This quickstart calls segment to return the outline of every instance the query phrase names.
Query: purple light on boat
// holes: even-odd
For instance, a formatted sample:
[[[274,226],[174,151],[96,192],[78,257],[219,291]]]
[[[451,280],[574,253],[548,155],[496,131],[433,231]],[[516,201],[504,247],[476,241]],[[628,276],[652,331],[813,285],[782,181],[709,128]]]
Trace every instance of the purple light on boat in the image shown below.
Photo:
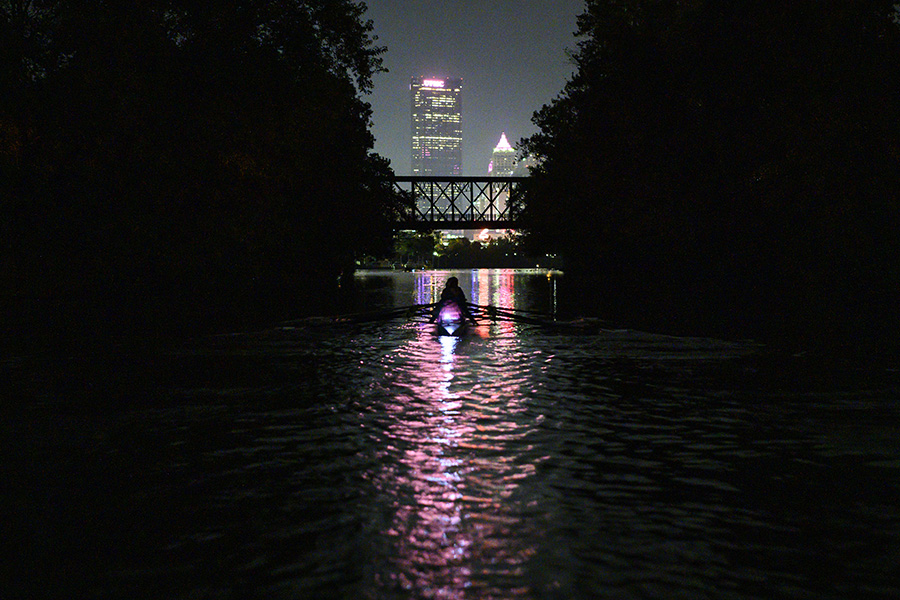
[[[442,324],[456,322],[460,322],[463,320],[463,316],[459,306],[453,303],[448,303],[441,308],[439,317]]]

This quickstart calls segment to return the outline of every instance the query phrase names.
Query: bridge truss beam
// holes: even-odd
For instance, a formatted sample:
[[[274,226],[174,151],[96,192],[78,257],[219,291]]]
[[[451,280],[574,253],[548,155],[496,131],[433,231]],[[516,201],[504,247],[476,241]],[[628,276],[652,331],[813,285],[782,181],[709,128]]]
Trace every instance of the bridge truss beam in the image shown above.
[[[393,179],[394,189],[412,197],[414,206],[397,224],[399,230],[469,229],[510,229],[516,227],[517,187],[525,177],[397,176]]]

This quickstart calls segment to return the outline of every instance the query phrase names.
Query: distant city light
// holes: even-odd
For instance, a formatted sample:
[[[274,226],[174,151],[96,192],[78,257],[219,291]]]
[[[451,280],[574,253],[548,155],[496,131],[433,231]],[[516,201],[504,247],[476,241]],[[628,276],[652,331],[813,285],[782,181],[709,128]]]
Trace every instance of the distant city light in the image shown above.
[[[411,78],[411,172],[415,175],[432,175],[449,176],[461,174],[461,164],[462,118],[460,101],[462,80],[457,78],[440,78],[428,76]]]

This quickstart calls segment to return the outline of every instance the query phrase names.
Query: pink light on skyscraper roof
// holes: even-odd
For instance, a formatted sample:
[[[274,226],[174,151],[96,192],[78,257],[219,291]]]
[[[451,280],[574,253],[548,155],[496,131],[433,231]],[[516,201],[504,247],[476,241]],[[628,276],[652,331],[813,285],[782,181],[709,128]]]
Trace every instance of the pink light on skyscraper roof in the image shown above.
[[[435,79],[424,79],[423,82],[423,87],[441,88],[445,88],[445,83],[443,80]]]
[[[505,134],[505,132],[503,132],[497,146],[496,145],[495,151],[515,151],[509,143]]]

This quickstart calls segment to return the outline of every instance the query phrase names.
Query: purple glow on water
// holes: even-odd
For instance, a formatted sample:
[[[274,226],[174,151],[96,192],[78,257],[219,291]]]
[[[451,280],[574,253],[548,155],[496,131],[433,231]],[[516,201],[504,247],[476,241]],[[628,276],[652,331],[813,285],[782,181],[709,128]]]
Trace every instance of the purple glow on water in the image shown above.
[[[512,531],[524,532],[531,528],[515,498],[517,489],[535,470],[534,460],[516,454],[522,440],[531,430],[533,423],[517,418],[523,412],[526,399],[516,376],[504,383],[475,365],[483,360],[498,361],[497,373],[507,371],[502,358],[481,355],[507,334],[507,323],[498,326],[485,323],[473,328],[466,337],[437,336],[425,325],[392,359],[400,367],[395,373],[393,400],[384,407],[385,439],[377,441],[386,449],[383,461],[392,465],[372,475],[377,492],[391,499],[392,515],[382,534],[392,541],[389,553],[392,557],[390,574],[378,583],[392,591],[404,590],[416,597],[449,599],[502,597],[510,598],[532,597],[528,587],[491,589],[495,582],[520,573],[534,551],[534,547],[505,543]],[[459,277],[468,296],[480,302],[496,296],[512,306],[512,278],[473,272],[471,277]],[[449,276],[447,272],[421,273],[415,287],[419,302],[427,301]],[[515,338],[504,341],[508,373],[516,374]]]

